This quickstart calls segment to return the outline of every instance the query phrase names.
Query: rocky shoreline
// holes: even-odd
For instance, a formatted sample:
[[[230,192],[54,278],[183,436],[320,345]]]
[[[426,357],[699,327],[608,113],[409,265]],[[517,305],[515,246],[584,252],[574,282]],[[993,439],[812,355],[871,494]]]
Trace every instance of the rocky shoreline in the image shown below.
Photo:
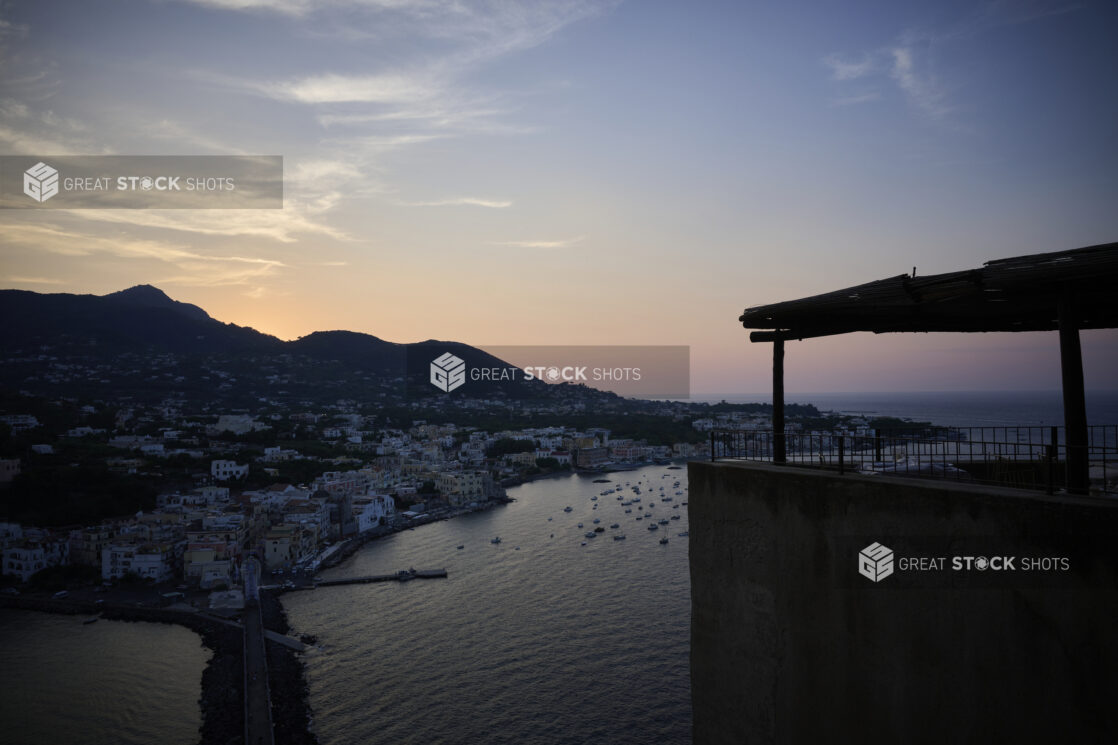
[[[313,720],[308,697],[309,693],[305,667],[295,650],[274,642],[269,642],[266,647],[272,710],[273,727],[276,745],[319,745],[313,730]],[[288,636],[291,629],[278,595],[269,592],[261,593],[260,603],[263,623],[266,629]]]

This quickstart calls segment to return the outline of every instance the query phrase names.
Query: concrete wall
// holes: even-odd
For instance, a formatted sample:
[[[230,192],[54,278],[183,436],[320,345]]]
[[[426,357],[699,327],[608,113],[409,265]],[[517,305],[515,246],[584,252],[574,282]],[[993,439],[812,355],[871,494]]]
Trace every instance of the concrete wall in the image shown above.
[[[692,462],[689,467],[690,560],[692,593],[692,681],[695,745],[851,742],[922,743],[1118,743],[1118,500],[1049,497],[1008,490],[757,464]],[[909,543],[953,553],[952,539],[1017,546],[1024,555],[1075,554],[1073,570],[1057,577],[985,575],[969,587],[952,573],[900,573],[875,584],[857,574],[857,550],[873,535],[901,555]]]

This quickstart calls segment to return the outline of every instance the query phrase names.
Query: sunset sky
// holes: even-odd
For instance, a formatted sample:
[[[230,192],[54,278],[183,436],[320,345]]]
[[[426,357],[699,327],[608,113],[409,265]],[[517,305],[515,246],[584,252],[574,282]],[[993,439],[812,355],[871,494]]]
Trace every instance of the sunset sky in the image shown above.
[[[407,0],[16,0],[0,3],[0,154],[265,154],[285,157],[284,210],[6,210],[0,213],[0,286],[46,292],[105,293],[148,282],[218,318],[290,339],[318,330],[350,329],[401,342],[438,338],[480,344],[689,344],[695,394],[767,391],[771,345],[751,345],[736,319],[744,307],[790,299],[912,271],[926,274],[978,267],[986,260],[1118,241],[1118,7],[1112,2],[654,2]],[[1059,360],[1055,334],[858,336],[788,344],[788,392],[1058,388]],[[1118,388],[1118,331],[1083,333],[1088,388]]]

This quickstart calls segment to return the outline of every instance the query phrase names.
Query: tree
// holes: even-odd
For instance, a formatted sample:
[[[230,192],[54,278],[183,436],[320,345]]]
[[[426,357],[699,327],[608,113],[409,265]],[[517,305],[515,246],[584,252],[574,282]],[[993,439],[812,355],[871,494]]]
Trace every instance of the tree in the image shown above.
[[[500,438],[487,448],[486,453],[487,457],[496,458],[506,455],[528,452],[533,452],[536,448],[536,441],[527,439]]]

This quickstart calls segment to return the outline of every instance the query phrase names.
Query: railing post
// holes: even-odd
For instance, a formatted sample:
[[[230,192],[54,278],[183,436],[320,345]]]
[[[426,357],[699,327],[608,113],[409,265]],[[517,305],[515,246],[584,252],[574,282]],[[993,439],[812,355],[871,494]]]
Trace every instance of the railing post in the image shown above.
[[[844,455],[845,445],[845,435],[839,435],[838,440],[838,451],[839,473],[844,475],[845,469]]]
[[[1054,494],[1054,472],[1058,459],[1058,429],[1055,425],[1050,428],[1050,443],[1047,448],[1047,461],[1048,461],[1046,493],[1050,495]]]
[[[883,459],[882,442],[880,430],[879,428],[875,428],[874,433],[874,457],[876,462],[881,462]]]
[[[710,458],[712,462],[715,461],[715,430],[712,429],[710,433]]]
[[[774,340],[773,347],[773,384],[772,425],[774,438],[773,443],[773,463],[786,463],[784,388],[783,370],[784,366],[784,337],[779,337]]]
[[[1086,414],[1081,344],[1079,335],[1080,313],[1071,296],[1066,296],[1058,303],[1059,333],[1065,428],[1064,438],[1065,442],[1066,484],[1068,492],[1074,494],[1086,494],[1089,490],[1089,464],[1087,434],[1088,430]]]

